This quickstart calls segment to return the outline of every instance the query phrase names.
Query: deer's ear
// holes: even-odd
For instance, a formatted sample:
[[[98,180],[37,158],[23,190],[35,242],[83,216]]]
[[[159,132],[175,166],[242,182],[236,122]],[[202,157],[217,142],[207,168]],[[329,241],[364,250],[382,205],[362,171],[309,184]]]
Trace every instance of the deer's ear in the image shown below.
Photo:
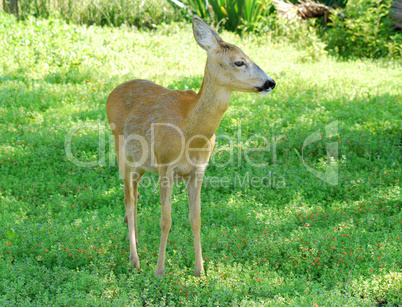
[[[219,42],[223,42],[223,41],[216,32],[205,23],[201,18],[196,15],[193,18],[193,32],[195,39],[201,48],[202,48],[208,52],[210,52],[219,48]]]

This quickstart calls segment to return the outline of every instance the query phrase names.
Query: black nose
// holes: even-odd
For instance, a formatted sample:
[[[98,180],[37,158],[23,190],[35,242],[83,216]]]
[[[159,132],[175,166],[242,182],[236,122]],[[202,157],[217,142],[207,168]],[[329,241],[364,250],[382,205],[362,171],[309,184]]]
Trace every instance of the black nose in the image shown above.
[[[263,88],[266,90],[269,89],[273,90],[274,89],[276,84],[274,80],[267,80],[264,84]]]

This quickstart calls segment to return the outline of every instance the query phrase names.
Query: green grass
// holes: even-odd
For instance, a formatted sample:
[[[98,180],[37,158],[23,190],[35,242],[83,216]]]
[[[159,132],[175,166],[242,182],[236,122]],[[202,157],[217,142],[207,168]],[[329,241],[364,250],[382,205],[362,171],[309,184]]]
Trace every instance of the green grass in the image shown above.
[[[112,1],[102,0],[96,0],[92,1],[86,0],[54,0],[50,1],[46,0],[19,0],[19,18],[23,20],[28,19],[32,16],[39,18],[47,18],[51,16],[57,16],[62,19],[76,24],[117,26],[126,25],[132,25],[138,27],[143,27],[152,28],[157,24],[174,21],[179,18],[179,14],[168,0],[149,0],[145,1],[137,0],[116,0]]]
[[[144,78],[174,89],[199,89],[206,56],[193,39],[190,24],[171,25],[152,32],[139,32],[129,28],[86,27],[69,25],[57,20],[30,20],[18,23],[6,15],[0,15],[0,224],[0,306],[51,305],[63,306],[114,305],[215,305],[374,306],[380,303],[396,306],[402,304],[401,191],[401,62],[360,60],[340,62],[328,57],[314,63],[302,62],[301,52],[268,37],[239,37],[226,32],[221,37],[238,45],[277,82],[277,88],[268,97],[234,92],[227,112],[217,132],[218,144],[207,172],[202,195],[202,240],[205,271],[201,279],[192,276],[194,259],[185,185],[176,185],[172,199],[172,225],[167,252],[165,279],[154,278],[160,234],[159,219],[160,207],[155,175],[147,175],[140,189],[139,230],[141,274],[132,273],[128,266],[127,226],[124,222],[123,186],[119,176],[106,117],[105,105],[108,94],[120,83],[135,78]],[[322,139],[304,148],[305,163],[316,170],[327,171],[326,148],[332,142],[338,145],[338,182],[335,186],[319,179],[308,171],[301,160],[303,142],[320,128]],[[325,127],[338,120],[338,134],[327,135]],[[78,166],[67,156],[68,144],[71,148],[71,155],[89,166]],[[267,177],[263,184],[251,186],[251,179]],[[215,184],[221,178],[228,178],[227,186]],[[234,138],[230,145],[223,135]]]

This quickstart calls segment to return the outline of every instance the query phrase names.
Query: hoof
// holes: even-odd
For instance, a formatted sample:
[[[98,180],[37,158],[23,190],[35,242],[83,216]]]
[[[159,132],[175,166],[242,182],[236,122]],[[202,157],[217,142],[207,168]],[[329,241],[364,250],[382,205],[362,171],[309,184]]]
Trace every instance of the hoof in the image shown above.
[[[138,263],[133,263],[135,262],[130,261],[129,267],[131,271],[139,273],[141,272],[139,260]]]
[[[164,277],[164,270],[155,270],[154,276],[157,277],[159,276]]]
[[[137,269],[139,273],[140,271],[140,262],[138,257],[134,257],[130,256],[130,263],[132,264],[131,268],[132,266],[132,269]]]
[[[134,265],[131,265],[130,267],[130,271],[134,272],[132,273],[136,273],[140,274],[141,273],[141,269],[139,268],[134,267]]]
[[[196,277],[200,277],[201,275],[202,269],[197,269],[197,267],[194,271],[194,276]]]

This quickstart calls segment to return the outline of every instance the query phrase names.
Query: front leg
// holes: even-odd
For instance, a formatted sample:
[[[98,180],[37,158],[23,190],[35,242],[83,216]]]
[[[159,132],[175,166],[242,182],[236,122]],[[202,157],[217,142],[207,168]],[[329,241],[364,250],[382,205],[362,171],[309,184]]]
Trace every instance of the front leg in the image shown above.
[[[194,275],[199,277],[203,269],[202,253],[200,236],[201,220],[201,203],[200,196],[203,177],[205,171],[197,171],[188,178],[187,186],[188,194],[189,206],[190,208],[189,213],[189,217],[193,233],[194,241],[195,260],[195,264]]]
[[[161,209],[161,238],[159,254],[158,261],[155,271],[155,276],[164,276],[164,269],[166,249],[167,239],[171,226],[171,197],[173,186],[173,177],[171,173],[164,170],[159,172],[160,195]]]

